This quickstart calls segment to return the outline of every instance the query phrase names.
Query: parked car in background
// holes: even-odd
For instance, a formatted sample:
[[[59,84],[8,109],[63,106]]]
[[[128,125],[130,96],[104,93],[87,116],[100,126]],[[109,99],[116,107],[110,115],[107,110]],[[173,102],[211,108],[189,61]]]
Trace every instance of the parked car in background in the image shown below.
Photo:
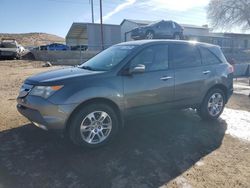
[[[20,59],[23,51],[24,49],[17,43],[15,39],[2,39],[0,43],[0,58],[3,59]]]
[[[70,46],[71,50],[78,51],[85,51],[89,48],[88,47],[87,45],[80,45],[76,46],[71,46],[71,48]]]
[[[58,51],[56,50],[61,51],[59,50],[63,51],[66,50],[70,50],[70,47],[64,44],[58,43],[53,43],[47,46],[47,50],[51,50],[51,51],[53,50]]]
[[[63,51],[70,50],[70,47],[64,44],[58,43],[52,43],[52,44],[41,46],[40,45],[40,50],[44,50],[57,51]]]
[[[124,120],[129,117],[139,115],[146,115],[157,112],[161,112],[176,108],[187,108],[191,107],[196,109],[201,118],[208,120],[215,120],[220,116],[226,104],[233,92],[233,68],[226,60],[219,47],[204,43],[192,43],[187,41],[171,40],[143,40],[124,43],[113,46],[103,51],[88,61],[79,66],[61,69],[39,74],[26,79],[21,88],[20,93],[17,99],[17,108],[20,113],[26,117],[37,126],[46,130],[54,130],[63,132],[69,135],[70,139],[76,144],[89,147],[98,147],[110,141],[118,132],[122,130]]]
[[[145,39],[176,39],[178,40],[183,38],[183,27],[181,26],[177,23],[173,21],[167,21],[161,20],[163,21],[155,22],[146,26],[136,28],[131,31],[131,36],[134,40]]]
[[[44,45],[34,48],[36,50],[47,50],[48,45]]]

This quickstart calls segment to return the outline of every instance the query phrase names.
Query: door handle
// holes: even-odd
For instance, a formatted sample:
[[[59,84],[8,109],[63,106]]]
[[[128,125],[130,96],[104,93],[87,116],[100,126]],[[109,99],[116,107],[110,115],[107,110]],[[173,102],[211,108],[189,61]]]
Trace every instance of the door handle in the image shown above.
[[[168,76],[164,76],[160,78],[161,80],[165,81],[173,78],[174,77]]]
[[[208,70],[204,71],[203,70],[203,74],[207,75],[208,74],[212,72]]]

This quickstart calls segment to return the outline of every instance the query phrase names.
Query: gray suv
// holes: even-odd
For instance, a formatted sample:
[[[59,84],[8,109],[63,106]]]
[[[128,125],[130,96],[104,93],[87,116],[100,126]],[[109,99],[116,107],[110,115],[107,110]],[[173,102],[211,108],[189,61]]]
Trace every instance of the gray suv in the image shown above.
[[[18,104],[17,108],[20,113],[26,117],[35,125],[46,130],[54,130],[66,133],[74,143],[82,146],[93,147],[101,146],[111,140],[124,125],[124,120],[129,117],[139,115],[145,115],[155,112],[162,112],[166,110],[180,108],[195,108],[202,119],[211,120],[217,119],[223,111],[224,106],[227,102],[233,91],[233,71],[232,66],[228,64],[219,47],[209,44],[184,41],[164,40],[143,40],[123,43],[110,47],[83,64],[75,67],[64,68],[39,74],[31,77],[26,80],[21,88],[20,93],[17,99]]]
[[[163,21],[155,22],[153,23],[145,26],[136,28],[131,31],[131,36],[134,40],[143,39],[174,39],[178,40],[183,39],[183,27],[181,26],[177,23],[173,21],[167,21],[161,20]]]

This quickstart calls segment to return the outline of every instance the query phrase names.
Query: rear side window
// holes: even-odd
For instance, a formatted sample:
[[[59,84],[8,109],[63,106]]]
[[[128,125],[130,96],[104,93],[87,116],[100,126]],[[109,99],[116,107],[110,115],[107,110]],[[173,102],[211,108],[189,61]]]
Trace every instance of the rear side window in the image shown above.
[[[161,25],[162,28],[172,28],[172,26],[171,22],[162,22]]]
[[[207,49],[202,47],[200,47],[200,50],[202,58],[202,62],[204,65],[217,64],[221,63],[221,61],[211,52]]]
[[[170,61],[171,67],[178,68],[184,68],[200,66],[201,64],[201,59],[200,54],[196,46],[187,44],[172,44],[170,47],[170,53],[169,51],[170,57]]]
[[[136,57],[131,60],[130,65],[131,66],[135,66],[139,64],[141,64],[145,65],[146,69],[146,72],[162,70],[164,70],[168,69],[168,45],[154,45],[156,46],[152,46],[148,47],[140,52]]]
[[[174,28],[176,28],[176,26],[174,22],[172,22],[173,29]]]

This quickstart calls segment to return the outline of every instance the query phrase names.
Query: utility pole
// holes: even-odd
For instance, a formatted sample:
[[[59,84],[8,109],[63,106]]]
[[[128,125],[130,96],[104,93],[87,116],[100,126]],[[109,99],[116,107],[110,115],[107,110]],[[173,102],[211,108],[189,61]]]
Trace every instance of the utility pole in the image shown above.
[[[94,23],[94,11],[93,4],[93,0],[90,0],[91,6],[92,19],[92,23]]]
[[[100,0],[100,21],[101,35],[101,46],[103,51],[104,49],[104,43],[103,40],[104,42],[103,37],[103,26],[102,13],[102,0]]]

